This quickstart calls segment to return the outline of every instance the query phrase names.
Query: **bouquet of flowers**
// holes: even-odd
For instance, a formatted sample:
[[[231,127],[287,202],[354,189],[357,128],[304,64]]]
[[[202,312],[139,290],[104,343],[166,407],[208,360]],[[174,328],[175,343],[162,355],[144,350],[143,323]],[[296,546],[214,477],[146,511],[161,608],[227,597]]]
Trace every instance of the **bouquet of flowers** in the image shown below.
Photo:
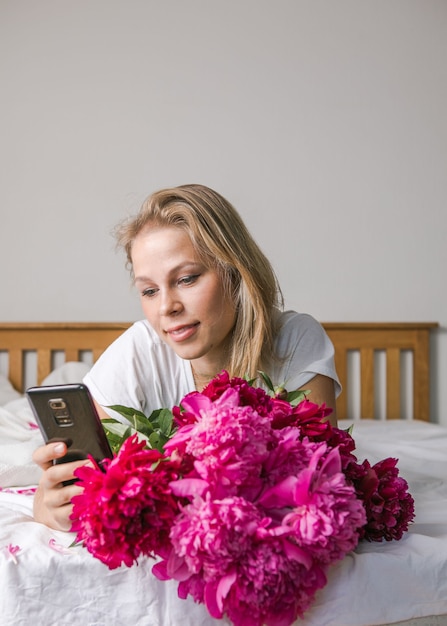
[[[372,467],[367,460],[360,464],[354,454],[355,445],[350,433],[331,426],[324,418],[331,410],[308,401],[302,392],[289,393],[275,387],[264,374],[269,393],[241,378],[230,378],[225,370],[201,392],[189,393],[173,411],[156,411],[150,418],[124,407],[114,407],[128,417],[132,425],[124,433],[111,423],[105,425],[118,454],[101,468],[85,466],[75,472],[85,490],[73,499],[73,530],[83,545],[110,568],[135,564],[142,555],[156,558],[152,571],[158,579],[176,579],[180,598],[193,597],[196,602],[204,603],[213,618],[227,617],[236,626],[289,626],[310,607],[318,590],[325,586],[327,569],[355,548],[360,540],[378,541],[400,539],[414,516],[414,503],[405,480],[399,477],[395,459],[385,459]]]

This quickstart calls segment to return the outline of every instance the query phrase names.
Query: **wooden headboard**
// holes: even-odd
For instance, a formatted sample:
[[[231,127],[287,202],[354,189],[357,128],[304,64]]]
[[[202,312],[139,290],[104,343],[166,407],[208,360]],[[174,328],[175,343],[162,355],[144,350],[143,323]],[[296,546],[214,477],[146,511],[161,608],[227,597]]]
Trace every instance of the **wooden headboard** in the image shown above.
[[[337,401],[337,415],[339,419],[352,419],[350,399],[356,386],[360,418],[376,418],[378,413],[377,403],[378,377],[375,364],[377,355],[384,357],[385,388],[386,419],[403,418],[402,360],[405,355],[411,355],[411,369],[410,382],[412,398],[412,414],[414,418],[428,421],[430,416],[429,400],[430,332],[437,327],[437,323],[328,323],[322,323],[335,346],[336,367],[344,390]],[[6,373],[16,389],[22,392],[26,386],[25,363],[27,354],[35,353],[35,384],[40,384],[53,368],[55,353],[63,353],[65,362],[81,360],[83,353],[89,353],[92,363],[128,327],[130,323],[0,323],[0,357],[6,354]],[[357,355],[357,375],[351,371],[350,362],[352,355]]]
[[[352,389],[355,377],[349,367],[350,356],[357,355],[359,413],[358,417],[374,419],[378,417],[379,391],[379,373],[376,365],[377,357],[383,356],[382,368],[384,383],[381,395],[385,403],[385,419],[399,419],[405,417],[403,403],[405,392],[411,391],[412,417],[429,422],[430,416],[430,332],[439,325],[435,322],[413,323],[357,323],[323,323],[325,328],[334,345],[336,369],[344,390],[337,400],[337,419],[353,419],[349,406],[349,401],[353,396]],[[409,369],[405,387],[403,361],[406,356],[410,357]]]
[[[130,323],[0,323],[0,354],[5,351],[8,355],[8,378],[18,391],[24,392],[25,382],[25,361],[28,353],[36,353],[36,384],[40,384],[53,368],[55,355],[62,352],[66,361],[77,361],[82,360],[82,353],[90,353],[91,361],[95,362],[102,353],[122,332],[129,327]]]

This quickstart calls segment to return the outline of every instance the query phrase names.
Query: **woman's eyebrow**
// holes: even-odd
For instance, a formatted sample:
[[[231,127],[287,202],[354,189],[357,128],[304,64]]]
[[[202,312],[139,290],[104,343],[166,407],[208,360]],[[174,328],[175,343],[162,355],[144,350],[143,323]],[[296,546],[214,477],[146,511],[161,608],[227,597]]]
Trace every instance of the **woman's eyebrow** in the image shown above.
[[[176,274],[177,273],[188,269],[189,270],[197,271],[201,266],[200,262],[193,261],[184,262],[179,264],[175,266],[169,270],[168,275]],[[143,275],[134,277],[134,283],[149,282],[153,281],[150,277]]]

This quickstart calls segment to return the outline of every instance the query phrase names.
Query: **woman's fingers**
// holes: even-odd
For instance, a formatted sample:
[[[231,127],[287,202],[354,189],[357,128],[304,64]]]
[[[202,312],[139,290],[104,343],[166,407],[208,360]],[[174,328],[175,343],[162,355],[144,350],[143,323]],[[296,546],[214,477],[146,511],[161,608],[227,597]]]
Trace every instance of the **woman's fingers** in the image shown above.
[[[41,446],[34,451],[33,456],[33,461],[43,469],[45,469],[53,464],[53,461],[58,459],[64,456],[67,451],[67,447],[65,443],[61,442],[56,442],[42,446]]]
[[[43,470],[34,500],[34,516],[36,520],[45,524],[50,527],[59,530],[70,531],[72,523],[70,517],[73,508],[71,501],[74,496],[82,493],[82,488],[77,482],[73,482],[75,470],[80,467],[92,463],[88,460],[75,461],[66,463],[54,463],[55,460],[64,456],[67,449],[64,443],[51,443],[37,449],[33,456],[34,460]]]

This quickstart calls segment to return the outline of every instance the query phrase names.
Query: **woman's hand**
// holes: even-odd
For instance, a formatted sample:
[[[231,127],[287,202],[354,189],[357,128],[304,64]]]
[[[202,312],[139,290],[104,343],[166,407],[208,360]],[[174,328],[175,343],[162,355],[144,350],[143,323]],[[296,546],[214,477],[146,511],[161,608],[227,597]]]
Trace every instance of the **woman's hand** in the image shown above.
[[[34,519],[56,530],[70,531],[72,523],[70,517],[73,507],[71,503],[72,497],[82,492],[82,488],[75,483],[70,485],[63,485],[64,482],[73,480],[75,469],[90,462],[87,460],[56,464],[52,461],[62,457],[67,453],[67,446],[60,441],[42,446],[35,450],[33,457],[34,462],[42,468],[43,472],[34,499]]]

